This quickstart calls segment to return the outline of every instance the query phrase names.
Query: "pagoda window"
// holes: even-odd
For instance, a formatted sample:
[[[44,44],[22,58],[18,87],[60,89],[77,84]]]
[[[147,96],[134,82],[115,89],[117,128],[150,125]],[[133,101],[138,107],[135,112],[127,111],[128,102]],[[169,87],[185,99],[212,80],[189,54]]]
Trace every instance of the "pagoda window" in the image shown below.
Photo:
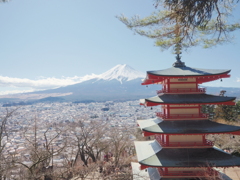
[[[169,137],[169,141],[170,143],[183,142],[195,142],[199,143],[203,142],[202,135],[170,135]]]
[[[170,109],[170,113],[167,117],[167,118],[172,119],[187,119],[196,118],[200,117],[199,110],[196,108],[192,108],[190,109]]]
[[[168,168],[168,172],[171,172],[169,173],[178,171],[181,172],[194,172],[195,171],[196,172],[201,171],[205,171],[208,169],[206,168],[195,167],[193,168]]]
[[[205,136],[201,135],[156,135],[155,137],[157,141],[158,141],[161,146],[166,147],[186,147],[203,146],[213,146],[213,144],[211,141],[207,140],[206,140]]]
[[[169,108],[173,109],[174,108],[193,108],[197,107],[200,108],[201,106],[197,104],[194,104],[190,105],[169,105]]]
[[[179,82],[183,83],[184,81],[184,83],[189,82],[196,82],[196,78],[171,78],[170,81],[170,83],[175,82]]]
[[[199,109],[197,108],[190,108],[188,109],[170,109],[170,112],[171,116],[177,115],[181,115],[179,116],[184,115],[189,115],[190,116],[194,114],[197,115],[199,114]]]
[[[208,116],[208,114],[204,113],[201,112],[201,106],[199,105],[163,105],[162,108],[162,112],[158,112],[155,114],[159,117],[163,119],[171,119],[178,120],[198,118],[199,119],[206,119]]]
[[[180,93],[183,92],[195,92],[197,91],[196,84],[194,83],[181,84],[183,83],[179,84],[170,84],[170,92]]]
[[[186,147],[203,146],[213,146],[213,142],[210,141],[205,138],[205,135],[168,135],[164,134],[166,135],[155,135],[155,139],[158,141],[161,146],[166,147]]]
[[[193,167],[195,168],[167,168],[161,169],[159,168],[158,170],[161,176],[164,177],[174,176],[181,177],[181,176],[184,177],[205,177],[205,175],[209,173],[209,170],[206,168],[197,168]]]
[[[180,88],[184,89],[187,88],[185,89],[191,88],[195,89],[196,88],[196,84],[195,83],[181,84],[183,83],[179,84],[170,84],[170,89],[175,88]]]

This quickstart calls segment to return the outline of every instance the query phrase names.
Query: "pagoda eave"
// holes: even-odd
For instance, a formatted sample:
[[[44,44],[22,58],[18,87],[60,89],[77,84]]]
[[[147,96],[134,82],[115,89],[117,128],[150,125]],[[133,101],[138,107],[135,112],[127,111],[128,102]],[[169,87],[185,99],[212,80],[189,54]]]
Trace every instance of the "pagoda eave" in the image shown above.
[[[206,135],[213,134],[211,135],[216,134],[227,134],[236,135],[240,135],[240,131],[235,131],[237,132],[211,132],[205,133],[203,132],[199,133],[201,132],[191,133],[185,133],[185,135]],[[157,132],[152,132],[144,130],[142,130],[143,132],[144,137],[158,135],[163,135],[161,134],[170,135],[184,135],[181,133],[173,133]]]
[[[174,94],[176,95],[170,94],[162,94],[160,95],[145,99],[141,99],[140,102],[141,105],[149,106],[166,105],[203,105],[207,104],[220,105],[235,105],[234,99],[235,100],[236,99],[235,97],[215,96],[216,95],[202,94]]]
[[[160,83],[165,80],[167,79],[182,78],[195,78],[200,83],[207,82],[223,78],[227,78],[231,76],[228,74],[231,70],[223,70],[203,69],[195,68],[184,66],[181,67],[172,67],[167,69],[154,71],[147,71],[147,75],[142,84],[142,85],[146,85],[151,84]]]
[[[162,76],[150,74],[148,73],[146,78],[145,78],[141,84],[143,85],[158,84],[162,84],[163,81],[167,79],[179,79],[184,78],[186,79],[191,78],[195,78],[199,84],[216,80],[224,78],[229,78],[230,76],[230,75],[226,73],[217,75],[204,75],[198,76],[200,75],[186,76],[185,75],[179,76]]]
[[[154,166],[146,165],[139,163],[140,165],[140,170],[143,170],[149,168],[159,168],[159,166]],[[240,165],[232,165],[228,166],[217,166],[219,168],[236,167],[240,167]],[[181,167],[169,166],[166,168],[183,168]],[[188,168],[195,168],[199,169],[199,167],[197,166],[192,166],[194,167],[189,166]],[[211,167],[217,167],[215,166],[210,166]],[[209,166],[205,166],[205,167],[209,167]]]
[[[141,171],[141,166],[140,164],[135,162],[131,162],[132,169],[133,175],[133,180],[147,179],[152,180],[159,179],[163,180],[162,179],[159,173],[157,168],[152,168],[150,167],[146,170],[148,171]]]
[[[228,134],[239,135],[240,133],[240,126],[235,126],[224,124],[219,123],[208,120],[176,120],[178,121],[172,120],[163,120],[159,118],[152,118],[154,119],[144,120],[139,120],[137,121],[139,125],[145,136],[159,135],[163,134],[170,135],[183,135],[181,134],[196,135],[217,134]]]
[[[215,103],[213,102],[188,102],[176,103],[178,102],[173,103],[161,102],[148,101],[150,100],[145,99],[145,101],[143,104],[141,101],[140,105],[143,105],[147,107],[162,105],[187,105],[191,104],[192,105],[196,105],[200,104],[201,105],[235,105],[236,103],[232,101],[220,102]]]
[[[164,148],[155,140],[153,141],[135,141],[134,143],[136,148],[137,156],[139,164],[144,165],[150,167],[229,167],[240,166],[240,157],[234,156],[215,147],[203,148]]]

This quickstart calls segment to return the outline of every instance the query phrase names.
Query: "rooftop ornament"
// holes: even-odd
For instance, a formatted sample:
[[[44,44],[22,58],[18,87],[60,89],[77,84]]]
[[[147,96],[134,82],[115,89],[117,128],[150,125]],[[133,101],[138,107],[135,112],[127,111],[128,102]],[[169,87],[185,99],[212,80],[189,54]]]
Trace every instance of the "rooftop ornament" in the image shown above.
[[[181,58],[179,54],[177,54],[176,59],[177,60],[173,63],[173,67],[186,67],[184,62],[181,61]]]
[[[174,48],[175,54],[177,55],[176,58],[176,62],[174,62],[173,67],[185,67],[185,63],[181,61],[181,57],[180,55],[182,52],[182,47],[181,40],[182,42],[180,27],[178,23],[178,21],[176,18],[175,34],[175,36],[177,41]]]

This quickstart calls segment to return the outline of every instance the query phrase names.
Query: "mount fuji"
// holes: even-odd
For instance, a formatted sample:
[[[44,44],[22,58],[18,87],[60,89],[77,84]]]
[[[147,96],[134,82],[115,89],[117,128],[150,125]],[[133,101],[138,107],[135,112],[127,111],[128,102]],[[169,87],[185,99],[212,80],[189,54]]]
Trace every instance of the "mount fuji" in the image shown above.
[[[94,79],[97,81],[100,80],[104,80],[108,81],[115,80],[120,81],[118,82],[122,83],[125,81],[130,81],[135,79],[142,78],[142,80],[145,76],[145,73],[140,72],[125,64],[119,64],[107,71],[99,75],[91,74],[93,75],[87,75],[81,78],[81,82],[78,83],[80,83]]]
[[[136,70],[125,64],[123,65],[118,65],[103,73],[99,75],[94,74],[85,76],[81,78],[81,81],[75,84],[48,90],[31,92],[32,93],[25,93],[12,95],[11,97],[1,97],[0,102],[30,101],[37,100],[34,102],[55,101],[71,101],[80,102],[103,101],[120,101],[135,100],[147,97],[156,96],[156,90],[162,89],[160,85],[152,85],[148,87],[141,85],[142,79],[146,77],[145,73],[140,72]],[[228,96],[235,96],[240,97],[240,88],[224,88],[228,93]],[[223,88],[223,87],[212,87],[207,87],[207,92],[211,94],[218,95]]]
[[[145,74],[139,71],[137,71],[129,66],[125,64],[123,65],[118,65],[114,67],[106,72],[100,75],[99,75],[98,79],[107,80],[107,81],[114,80],[118,80],[121,84],[125,81],[129,81],[140,78],[144,78],[145,76]]]
[[[83,77],[81,82],[76,84],[58,88],[41,91],[34,92],[21,94],[20,95],[26,99],[33,99],[39,97],[43,98],[44,97],[53,97],[57,96],[64,100],[71,101],[107,101],[111,100],[116,101],[137,100],[146,96],[156,95],[156,91],[161,87],[159,86],[154,86],[150,88],[146,88],[146,86],[141,86],[142,79],[145,79],[146,74],[136,70],[125,64],[122,65],[118,65],[103,73],[99,75],[94,75],[96,74],[90,75],[92,76],[87,75]]]

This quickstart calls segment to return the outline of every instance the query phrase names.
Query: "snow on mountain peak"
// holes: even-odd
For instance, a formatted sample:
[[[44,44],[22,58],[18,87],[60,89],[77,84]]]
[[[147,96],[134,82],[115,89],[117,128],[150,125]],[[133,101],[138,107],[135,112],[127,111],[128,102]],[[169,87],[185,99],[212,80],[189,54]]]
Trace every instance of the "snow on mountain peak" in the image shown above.
[[[115,79],[121,82],[121,84],[123,80],[129,81],[138,78],[144,78],[145,76],[145,74],[141,72],[136,70],[125,64],[120,64],[112,68],[106,72],[99,75],[99,79],[107,80],[111,80]]]

